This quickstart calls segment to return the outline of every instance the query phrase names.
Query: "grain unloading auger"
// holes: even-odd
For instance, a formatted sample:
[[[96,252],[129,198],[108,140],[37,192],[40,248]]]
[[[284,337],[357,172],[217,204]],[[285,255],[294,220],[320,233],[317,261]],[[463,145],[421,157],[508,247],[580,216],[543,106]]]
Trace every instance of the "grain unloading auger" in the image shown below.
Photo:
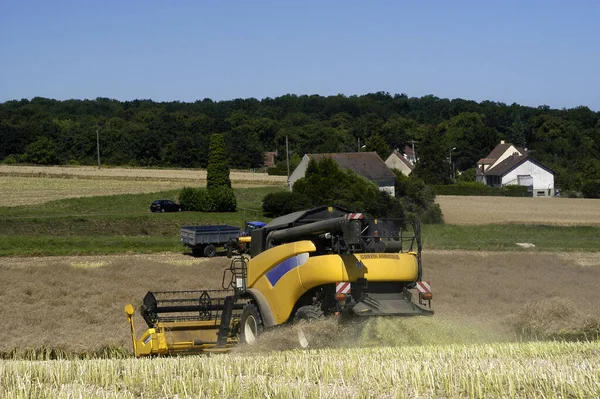
[[[139,311],[149,327],[138,339],[135,333],[133,321],[133,305],[126,306],[136,356],[218,351],[225,351],[239,343],[254,344],[263,329],[298,321],[312,321],[332,315],[351,316],[402,316],[431,315],[431,292],[427,283],[422,281],[420,226],[418,222],[365,218],[362,214],[350,212],[340,207],[321,207],[309,210],[297,212],[274,219],[263,228],[254,230],[251,236],[251,261],[243,255],[234,256],[230,268],[224,272],[222,290],[148,292]],[[299,342],[302,347],[308,344],[300,329]]]

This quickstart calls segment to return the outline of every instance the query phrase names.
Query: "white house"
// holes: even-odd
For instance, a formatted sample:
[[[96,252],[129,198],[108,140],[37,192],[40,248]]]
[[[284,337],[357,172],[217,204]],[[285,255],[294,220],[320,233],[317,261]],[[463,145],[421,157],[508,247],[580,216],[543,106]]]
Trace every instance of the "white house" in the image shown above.
[[[508,185],[519,185],[528,186],[532,196],[537,197],[542,197],[553,196],[554,192],[554,172],[529,156],[527,150],[516,147],[509,143],[502,142],[493,149],[487,157],[479,160],[477,168],[477,180],[487,185],[494,187],[502,187]]]
[[[299,179],[305,176],[309,161],[313,159],[318,162],[326,157],[330,157],[338,164],[341,169],[348,169],[374,182],[379,186],[380,190],[388,192],[393,196],[395,193],[395,175],[386,165],[376,152],[360,152],[358,153],[340,153],[318,154],[305,154],[298,166],[291,174],[288,181],[289,188],[292,188],[294,183]]]
[[[403,154],[396,150],[394,150],[392,154],[386,159],[385,163],[389,169],[396,169],[402,172],[406,176],[411,174],[414,167],[408,159]]]

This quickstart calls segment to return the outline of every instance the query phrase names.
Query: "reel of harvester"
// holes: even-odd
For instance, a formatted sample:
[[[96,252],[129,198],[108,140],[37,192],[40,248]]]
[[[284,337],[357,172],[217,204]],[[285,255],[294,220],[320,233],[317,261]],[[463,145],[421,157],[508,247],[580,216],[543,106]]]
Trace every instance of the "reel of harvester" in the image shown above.
[[[237,258],[232,262],[231,267],[223,273],[223,289],[217,290],[158,291],[146,293],[139,311],[149,328],[141,337],[137,338],[133,321],[133,305],[127,305],[125,309],[130,324],[135,356],[177,354],[227,350],[239,341],[239,319],[247,301],[239,296],[246,271],[244,258]]]

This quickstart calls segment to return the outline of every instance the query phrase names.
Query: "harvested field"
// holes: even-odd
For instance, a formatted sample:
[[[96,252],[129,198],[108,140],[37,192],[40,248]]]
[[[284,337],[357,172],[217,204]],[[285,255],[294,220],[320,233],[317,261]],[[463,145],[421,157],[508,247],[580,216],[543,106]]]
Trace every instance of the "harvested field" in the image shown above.
[[[600,199],[550,198],[525,198],[481,196],[437,196],[436,201],[441,207],[446,223],[461,225],[476,225],[509,223],[528,224],[571,225],[586,225],[591,226],[600,225]]]
[[[131,343],[123,307],[130,302],[137,307],[148,290],[217,288],[221,283],[222,271],[228,264],[227,258],[197,259],[178,254],[167,254],[28,258],[0,258],[0,271],[5,289],[0,292],[0,312],[5,317],[0,327],[0,353],[19,352],[29,349],[52,348],[74,353],[84,353],[112,346],[130,349]],[[549,309],[546,319],[556,328],[591,318],[600,318],[600,291],[596,288],[600,277],[600,254],[593,253],[561,255],[546,253],[439,251],[424,252],[425,279],[431,281],[435,296],[433,304],[437,315],[430,319],[390,321],[369,319],[354,336],[352,346],[487,342],[508,341],[516,339],[513,327],[527,311],[541,303],[549,306],[532,309]],[[271,345],[267,350],[287,348],[286,334],[276,333],[274,338],[281,337],[280,345]],[[323,333],[324,346],[336,345],[336,334]],[[139,331],[146,325],[138,315],[136,322]],[[563,305],[576,304],[574,309]]]
[[[0,176],[0,193],[5,205],[14,206],[39,204],[55,200],[70,198],[89,197],[108,195],[148,193],[180,189],[185,185],[180,182],[158,181],[146,181],[108,180],[51,178],[29,177],[16,177]]]
[[[59,199],[107,195],[149,193],[179,189],[187,185],[203,186],[206,181],[206,170],[177,170],[106,168],[100,169],[89,167],[70,168],[66,167],[45,167],[0,165],[0,194],[5,204],[12,206],[37,204]],[[269,176],[263,173],[231,172],[232,187],[285,186],[286,176]]]
[[[160,180],[190,182],[206,181],[206,170],[194,169],[155,169],[133,168],[120,168],[104,167],[100,169],[88,166],[76,167],[52,166],[48,167],[34,166],[20,166],[0,165],[0,175],[7,176],[30,177],[52,177],[96,179],[135,180],[148,180],[155,181]],[[277,185],[286,186],[287,176],[271,176],[265,173],[256,173],[237,171],[231,171],[230,177],[233,184],[245,184],[253,186],[260,185]]]

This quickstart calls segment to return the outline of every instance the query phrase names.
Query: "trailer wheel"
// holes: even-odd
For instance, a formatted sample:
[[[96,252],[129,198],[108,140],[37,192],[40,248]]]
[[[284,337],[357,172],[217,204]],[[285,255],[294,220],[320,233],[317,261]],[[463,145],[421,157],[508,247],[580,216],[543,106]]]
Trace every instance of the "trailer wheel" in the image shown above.
[[[212,244],[208,244],[204,249],[204,255],[207,257],[212,257],[216,255],[216,247]]]
[[[296,325],[299,346],[303,348],[307,348],[312,340],[305,328],[301,325],[324,319],[325,318],[324,313],[320,306],[316,305],[306,305],[299,308],[298,309],[295,314],[294,321]]]
[[[249,303],[244,307],[243,312],[241,318],[241,343],[249,345],[255,345],[257,341],[258,337],[263,330],[263,324],[259,312],[257,308],[253,303]]]

